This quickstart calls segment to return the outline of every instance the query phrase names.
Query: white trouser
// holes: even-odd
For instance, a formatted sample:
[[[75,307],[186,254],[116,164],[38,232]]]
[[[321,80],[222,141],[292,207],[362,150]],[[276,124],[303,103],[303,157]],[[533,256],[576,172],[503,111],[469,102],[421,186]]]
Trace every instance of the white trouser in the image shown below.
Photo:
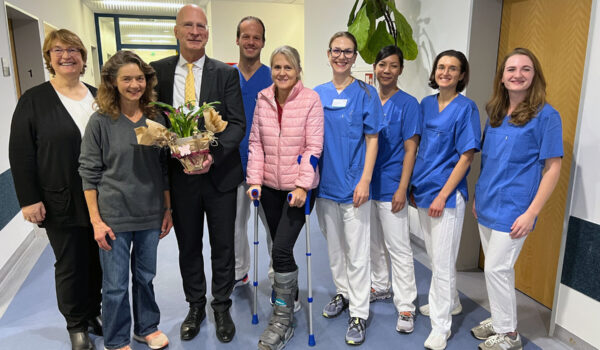
[[[418,208],[419,219],[425,242],[427,252],[431,261],[432,277],[429,293],[430,317],[433,332],[444,335],[450,331],[452,322],[451,313],[452,308],[458,304],[458,296],[456,288],[456,263],[462,230],[465,208],[464,197],[457,191],[455,208],[445,208],[440,217],[429,217],[427,208]]]
[[[485,258],[485,265],[484,269],[486,284],[490,305],[493,326],[495,333],[507,333],[516,331],[517,325],[517,310],[515,290],[515,277],[514,266],[527,236],[516,239],[512,239],[508,232],[504,232],[491,229],[480,224],[479,229],[481,242]]]
[[[245,181],[237,187],[237,203],[235,225],[234,247],[235,253],[235,280],[241,279],[249,272],[250,266],[250,249],[248,241],[247,231],[248,223],[250,216],[252,204],[246,193],[249,187]],[[266,234],[267,249],[269,254],[269,270],[268,274],[272,285],[273,283],[273,276],[272,261],[270,257],[272,242],[264,212],[262,206],[259,206],[259,215],[260,219],[263,224]]]
[[[371,200],[356,208],[351,204],[342,204],[328,199],[318,198],[316,203],[319,225],[327,241],[328,251],[331,271],[337,294],[341,294],[349,300],[349,311],[351,317],[359,317],[366,320],[369,316],[370,276],[370,266],[369,255],[370,247],[369,228]]]
[[[394,304],[398,312],[415,311],[414,301],[417,295],[417,291],[414,270],[413,256],[410,241],[407,205],[397,213],[391,213],[392,202],[372,201],[370,224],[371,230],[370,236],[371,268],[371,283],[373,288],[379,291],[389,289],[388,267],[390,262],[392,267],[392,280]]]

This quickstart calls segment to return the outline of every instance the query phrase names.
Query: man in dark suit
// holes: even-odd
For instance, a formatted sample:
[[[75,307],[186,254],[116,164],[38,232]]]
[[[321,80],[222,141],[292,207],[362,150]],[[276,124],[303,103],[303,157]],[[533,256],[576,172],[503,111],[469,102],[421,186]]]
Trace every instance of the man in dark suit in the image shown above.
[[[217,135],[218,145],[210,147],[210,153],[201,171],[186,174],[178,161],[171,158],[169,169],[174,225],[179,248],[179,260],[185,296],[190,306],[188,314],[181,326],[181,340],[189,340],[195,337],[206,314],[206,284],[202,246],[204,214],[206,214],[211,248],[213,309],[215,318],[217,338],[223,342],[231,341],[235,333],[235,327],[229,312],[234,279],[234,226],[236,211],[236,188],[244,180],[238,145],[245,135],[245,117],[237,69],[205,56],[205,48],[208,38],[207,18],[203,10],[195,5],[186,5],[178,12],[174,34],[179,41],[181,54],[150,63],[157,72],[158,83],[157,90],[159,100],[177,107],[189,101],[200,104],[204,102],[221,101],[215,108],[228,124],[225,130]]]

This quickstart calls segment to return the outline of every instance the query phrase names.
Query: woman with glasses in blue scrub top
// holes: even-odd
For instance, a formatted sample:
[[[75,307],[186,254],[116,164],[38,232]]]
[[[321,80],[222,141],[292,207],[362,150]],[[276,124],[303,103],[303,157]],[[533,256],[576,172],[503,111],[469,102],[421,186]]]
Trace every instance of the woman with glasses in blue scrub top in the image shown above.
[[[423,126],[422,135],[412,180],[412,195],[418,210],[420,225],[423,232],[427,252],[431,260],[432,278],[429,293],[429,304],[420,308],[421,313],[431,317],[432,330],[424,344],[427,349],[445,349],[452,322],[451,315],[460,312],[461,308],[456,289],[456,262],[464,217],[465,203],[468,199],[467,182],[466,178],[475,152],[479,151],[481,130],[478,108],[473,101],[460,94],[469,82],[469,64],[463,53],[453,50],[448,50],[439,54],[434,61],[428,85],[440,92],[424,98],[421,102],[421,108],[423,115]]]
[[[514,266],[527,236],[534,228],[539,213],[553,191],[559,178],[563,151],[561,119],[559,113],[546,102],[546,84],[539,61],[529,49],[516,48],[504,58],[496,73],[492,98],[486,106],[489,119],[485,126],[482,153],[481,171],[475,192],[474,214],[478,220],[481,241],[485,259],[485,276],[492,317],[471,330],[477,339],[487,340],[479,345],[479,349],[522,349],[521,339],[516,330],[517,322],[514,276]]]
[[[349,308],[350,317],[345,339],[347,344],[360,345],[365,341],[366,323],[369,313],[369,291],[370,267],[369,258],[370,184],[378,146],[378,133],[381,126],[382,110],[376,89],[351,76],[351,68],[357,57],[357,42],[350,32],[337,32],[330,40],[327,54],[333,73],[332,80],[315,88],[320,97],[324,110],[324,140],[323,153],[320,161],[321,181],[319,186],[316,205],[320,227],[327,240],[330,265],[337,295],[324,307],[323,316],[329,318],[338,316],[344,309]]]
[[[377,55],[373,66],[379,86],[379,96],[384,110],[383,128],[379,134],[378,154],[373,173],[372,190],[370,258],[371,264],[371,302],[391,297],[390,286],[394,289],[393,301],[399,315],[396,326],[398,332],[411,333],[414,328],[415,301],[417,294],[412,249],[410,245],[407,198],[407,193],[410,179],[415,162],[418,144],[420,139],[422,118],[418,101],[412,96],[398,88],[398,79],[403,69],[403,53],[398,47],[391,45],[383,48]],[[390,264],[392,273],[391,284],[389,276]]]

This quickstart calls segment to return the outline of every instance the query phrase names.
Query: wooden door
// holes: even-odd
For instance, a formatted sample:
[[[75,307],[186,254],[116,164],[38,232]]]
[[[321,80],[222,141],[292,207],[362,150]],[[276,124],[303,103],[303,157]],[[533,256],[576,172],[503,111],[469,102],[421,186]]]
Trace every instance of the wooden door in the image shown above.
[[[509,52],[516,47],[524,47],[533,51],[541,63],[547,84],[547,100],[561,114],[563,127],[564,155],[559,183],[540,215],[535,229],[528,237],[515,267],[516,273],[515,282],[516,288],[549,308],[552,307],[559,253],[572,157],[574,138],[577,121],[582,80],[584,68],[592,0],[504,0],[503,4],[498,56],[498,62]]]

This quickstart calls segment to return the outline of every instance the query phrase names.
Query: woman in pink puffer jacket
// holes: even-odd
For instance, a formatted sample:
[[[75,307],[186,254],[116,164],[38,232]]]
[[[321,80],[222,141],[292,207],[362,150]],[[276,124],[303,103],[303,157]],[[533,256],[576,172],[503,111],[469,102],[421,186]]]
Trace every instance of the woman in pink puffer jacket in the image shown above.
[[[300,80],[301,67],[297,50],[288,46],[283,46],[276,49],[271,56],[271,68],[273,85],[261,91],[258,95],[249,141],[249,155],[247,171],[248,195],[252,200],[252,191],[257,189],[259,198],[264,210],[272,240],[272,252],[273,268],[275,272],[273,289],[275,293],[273,313],[269,325],[260,338],[258,345],[259,349],[280,349],[293,335],[293,317],[294,301],[297,297],[298,268],[294,260],[293,249],[304,222],[304,207],[307,191],[317,187],[320,177],[311,164],[311,157],[320,158],[323,146],[324,114],[318,94],[312,90],[304,87]],[[310,201],[311,211],[314,205],[314,195]],[[291,192],[292,198],[288,204],[287,197]]]

